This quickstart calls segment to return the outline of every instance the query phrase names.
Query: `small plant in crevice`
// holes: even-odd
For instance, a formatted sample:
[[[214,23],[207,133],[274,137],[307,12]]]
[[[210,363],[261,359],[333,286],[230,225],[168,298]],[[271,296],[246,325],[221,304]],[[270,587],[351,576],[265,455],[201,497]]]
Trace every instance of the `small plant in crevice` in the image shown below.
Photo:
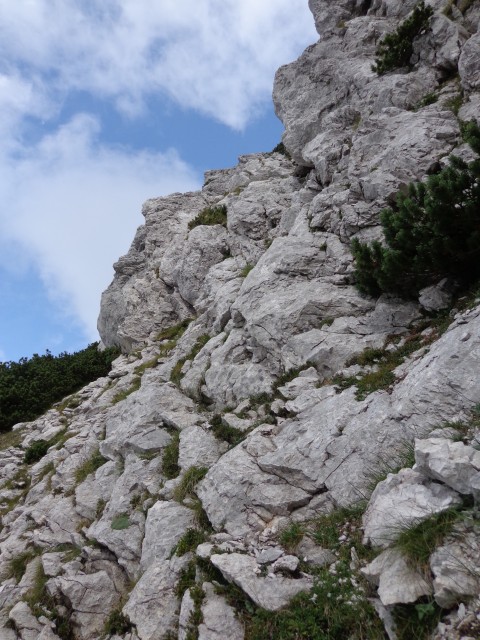
[[[141,385],[141,376],[134,378],[129,388],[119,392],[112,398],[112,406],[124,400],[130,395],[139,389]]]
[[[443,611],[436,603],[433,599],[424,598],[424,599],[413,604],[401,605],[397,605],[393,607],[392,613],[396,628],[397,636],[399,640],[429,640],[434,632],[441,619]]]
[[[131,632],[134,628],[128,616],[122,613],[121,607],[116,609],[112,610],[105,624],[105,633],[109,635],[122,635]]]
[[[160,357],[164,355],[174,348],[179,340],[183,335],[190,324],[193,320],[193,318],[187,318],[179,323],[170,327],[168,327],[159,332],[156,337],[156,341],[161,342],[168,341],[160,347]]]
[[[375,63],[372,67],[373,71],[380,75],[398,68],[407,67],[411,68],[410,60],[413,54],[413,44],[415,39],[424,31],[428,28],[434,10],[422,0],[415,8],[410,16],[392,33],[386,35],[380,43],[377,49]]]
[[[248,276],[248,275],[253,269],[255,265],[249,264],[247,264],[242,270],[240,273],[240,277],[245,278]]]
[[[8,566],[8,578],[15,578],[17,584],[20,582],[26,570],[28,564],[37,556],[39,552],[34,549],[27,549],[27,550],[15,556],[9,561]]]
[[[227,226],[227,208],[224,204],[219,206],[207,207],[200,212],[195,218],[188,223],[188,229],[191,230],[197,226],[206,225],[217,225]]]
[[[189,528],[184,534],[177,544],[174,551],[176,556],[182,556],[189,552],[194,551],[201,544],[207,539],[206,533],[202,530],[193,528]]]
[[[285,550],[289,552],[293,552],[302,540],[304,536],[305,532],[303,526],[298,523],[293,522],[287,527],[283,529],[280,533],[278,537],[278,542]]]
[[[92,455],[92,456],[76,469],[75,474],[75,480],[77,485],[81,483],[91,474],[95,473],[97,469],[104,465],[108,460],[102,456],[98,448]]]
[[[208,468],[193,466],[186,470],[179,483],[174,490],[173,496],[176,501],[183,502],[188,497],[195,497],[195,487],[205,476],[208,471]]]
[[[199,337],[194,345],[188,355],[178,361],[173,368],[170,377],[170,381],[178,386],[183,378],[182,370],[184,365],[187,360],[194,360],[206,344],[210,341],[211,337],[207,334],[204,334]]]
[[[51,445],[48,441],[42,439],[32,443],[26,450],[23,461],[26,464],[30,464],[34,463],[38,461],[45,456],[47,452]]]
[[[382,457],[376,460],[367,471],[367,490],[371,494],[378,484],[387,478],[388,474],[397,474],[401,469],[414,467],[415,461],[415,447],[413,442],[405,441],[398,446],[388,457]]]
[[[463,517],[463,513],[465,509],[472,506],[466,499],[462,507],[454,507],[432,515],[422,520],[415,522],[396,533],[395,546],[411,563],[415,567],[420,570],[427,570],[430,557],[437,547],[441,546],[447,536],[453,533],[456,525]]]
[[[170,434],[171,438],[170,442],[162,449],[162,474],[168,479],[173,479],[177,477],[180,471],[180,468],[178,464],[179,450],[179,440],[180,436],[178,431],[175,431]]]
[[[246,433],[238,429],[229,426],[220,414],[215,414],[209,421],[213,433],[215,437],[226,442],[233,447],[246,438]]]
[[[279,142],[274,148],[271,152],[272,154],[275,153],[279,153],[285,156],[289,159],[291,159],[291,157],[285,146],[283,142]]]
[[[448,315],[440,314],[438,316],[425,321],[425,325],[421,324],[412,328],[412,333],[407,336],[403,345],[394,350],[380,350],[368,348],[363,352],[352,357],[348,362],[349,366],[353,364],[376,364],[377,370],[353,376],[346,376],[342,374],[338,374],[328,382],[335,385],[340,391],[356,385],[355,399],[363,400],[370,394],[378,390],[387,389],[395,383],[396,379],[393,371],[405,361],[405,359],[423,347],[427,346],[437,339],[449,326],[451,319]],[[433,331],[428,335],[422,335],[422,331],[427,327],[431,327]]]

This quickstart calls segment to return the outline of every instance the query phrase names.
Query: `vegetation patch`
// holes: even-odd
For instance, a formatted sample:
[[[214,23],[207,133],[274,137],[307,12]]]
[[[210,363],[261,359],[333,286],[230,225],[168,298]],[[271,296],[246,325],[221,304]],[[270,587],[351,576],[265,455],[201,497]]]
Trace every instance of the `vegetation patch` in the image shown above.
[[[93,343],[83,350],[72,354],[63,353],[55,357],[48,351],[42,356],[36,354],[29,358],[22,358],[17,362],[0,362],[0,431],[8,431],[16,423],[33,420],[43,413],[54,404],[97,378],[107,375],[111,368],[111,363],[120,354],[117,349],[110,348],[102,352],[98,351],[98,343]]]
[[[162,455],[162,474],[168,479],[174,479],[180,474],[180,468],[178,464],[179,450],[179,431],[175,431],[171,433],[171,441],[163,448]]]
[[[92,474],[99,468],[109,460],[103,457],[98,448],[92,456],[76,469],[75,474],[75,480],[77,485],[81,483],[91,474]]]
[[[201,530],[193,528],[189,528],[182,537],[177,544],[175,548],[175,555],[182,556],[189,552],[194,551],[201,544],[207,539],[206,533]]]
[[[187,360],[194,360],[195,358],[209,341],[211,338],[208,334],[204,334],[198,338],[195,344],[192,348],[189,354],[185,357],[180,359],[176,364],[172,370],[170,377],[170,381],[178,386],[183,378],[182,369],[184,365]]]
[[[283,142],[279,142],[272,151],[271,153],[279,153],[285,156],[289,159],[291,159],[291,157],[285,146]]]
[[[219,206],[204,208],[193,220],[191,220],[188,225],[188,229],[191,230],[197,226],[204,225],[216,225],[218,224],[226,227],[227,223],[227,208],[224,204]]]
[[[342,390],[352,386],[358,387],[355,394],[356,400],[363,400],[370,394],[378,390],[389,388],[396,380],[393,372],[405,359],[416,351],[437,339],[448,326],[451,320],[448,316],[439,315],[426,324],[434,329],[430,335],[424,337],[421,333],[425,327],[420,325],[407,337],[404,344],[393,351],[373,349],[369,348],[349,360],[349,366],[353,364],[377,364],[377,370],[357,376],[345,376],[341,374],[337,375],[330,381]]]
[[[123,530],[129,528],[132,524],[130,521],[128,514],[124,513],[113,518],[111,524],[111,529],[116,530]]]
[[[24,600],[29,606],[33,613],[37,618],[45,616],[55,623],[55,633],[63,640],[70,640],[74,637],[72,625],[69,616],[64,616],[59,612],[54,599],[48,592],[46,588],[46,584],[49,578],[45,573],[40,561],[36,570],[34,582],[32,587],[25,596]]]
[[[136,367],[135,366],[134,373],[137,375],[142,376],[143,374],[147,369],[156,367],[158,363],[159,357],[160,356],[155,357]]]
[[[14,557],[9,561],[8,566],[8,578],[15,578],[17,584],[20,582],[24,575],[28,564],[38,555],[38,551],[33,549],[29,549],[24,552]]]
[[[434,514],[424,520],[418,521],[407,527],[401,530],[395,542],[395,547],[416,567],[421,570],[427,570],[429,559],[431,555],[437,547],[441,546],[447,536],[453,532],[455,525],[462,517],[462,511],[458,508],[453,508]]]
[[[51,445],[49,441],[41,439],[32,443],[25,451],[24,460],[23,460],[25,464],[31,464],[36,462],[43,458],[46,454]]]
[[[422,0],[415,8],[410,16],[392,33],[386,35],[377,48],[375,63],[372,67],[373,71],[380,75],[392,70],[404,67],[412,67],[410,61],[413,54],[413,44],[415,39],[424,31],[428,28],[434,10]]]
[[[25,436],[25,429],[19,429],[14,431],[0,432],[0,452],[10,448],[14,448],[19,447],[22,441]]]
[[[451,155],[450,164],[437,174],[429,176],[425,182],[411,184],[407,194],[398,194],[396,207],[383,210],[380,215],[385,239],[385,246],[376,240],[370,244],[354,239],[351,246],[356,262],[355,276],[358,289],[362,292],[374,296],[384,292],[390,292],[407,298],[416,297],[421,289],[445,277],[451,277],[464,288],[480,279],[480,159],[469,164]],[[462,136],[476,152],[480,151],[480,128],[474,122],[462,125]]]
[[[397,474],[401,469],[414,467],[415,461],[415,447],[413,442],[405,441],[387,458],[381,458],[377,460],[370,470],[368,477],[368,482],[367,489],[371,494],[379,483],[386,479],[389,474]]]
[[[189,325],[193,320],[193,318],[188,318],[175,325],[162,330],[162,331],[157,334],[156,339],[158,341],[169,340],[178,340],[185,332]]]
[[[112,399],[112,405],[116,404],[126,399],[129,395],[133,393],[139,389],[141,385],[141,377],[135,377],[130,387],[124,390],[117,393]]]
[[[174,499],[179,502],[183,502],[187,497],[195,497],[195,487],[205,476],[209,469],[202,467],[192,466],[184,474],[179,484],[175,487],[173,495]]]
[[[116,609],[112,610],[105,624],[105,633],[109,635],[122,635],[127,633],[133,630],[133,625],[130,620],[129,617],[122,613],[121,607]]]
[[[249,264],[247,264],[242,270],[239,277],[246,278],[248,275],[253,269],[255,265]]]
[[[434,600],[426,599],[415,604],[405,605],[398,605],[393,608],[393,616],[396,626],[396,630],[399,640],[428,640],[430,639],[442,616],[442,609],[436,604]]]
[[[228,425],[221,415],[215,414],[210,420],[210,424],[212,428],[212,431],[215,437],[228,443],[232,446],[235,446],[245,438],[246,434],[238,429],[232,427]]]
[[[293,522],[287,527],[282,530],[279,535],[278,540],[282,547],[289,552],[293,552],[302,540],[304,536],[305,532],[303,527],[298,523]]]

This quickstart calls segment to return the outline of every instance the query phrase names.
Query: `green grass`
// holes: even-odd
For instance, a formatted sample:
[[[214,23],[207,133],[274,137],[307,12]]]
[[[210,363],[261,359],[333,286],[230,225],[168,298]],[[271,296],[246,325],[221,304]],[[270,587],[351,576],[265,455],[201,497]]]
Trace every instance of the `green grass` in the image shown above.
[[[178,598],[182,599],[184,594],[187,590],[191,588],[195,585],[196,571],[196,560],[191,560],[185,568],[181,572],[175,588],[175,592]]]
[[[406,441],[387,457],[378,459],[368,472],[368,482],[367,489],[370,494],[381,481],[385,480],[389,474],[395,474],[404,468],[411,468],[415,463],[415,448],[414,443]]]
[[[255,265],[249,264],[247,264],[242,270],[240,273],[240,277],[245,278],[247,277],[249,273],[253,270],[254,266]]]
[[[398,605],[393,608],[393,617],[396,625],[396,629],[398,640],[430,640],[434,631],[441,619],[442,615],[442,609],[432,600],[423,599],[425,600],[415,604],[405,605]]]
[[[395,542],[395,546],[413,565],[421,570],[425,570],[428,566],[429,558],[436,548],[441,545],[446,537],[453,532],[455,525],[462,516],[458,508],[453,508],[433,515],[421,521],[419,521],[401,530]]]
[[[75,480],[77,485],[83,482],[87,477],[95,472],[99,468],[109,460],[103,457],[98,448],[92,456],[76,469],[75,474]]]
[[[182,556],[189,552],[194,551],[198,545],[202,544],[207,538],[205,532],[201,530],[193,528],[189,528],[182,537],[177,544],[175,548],[175,554],[178,556]]]
[[[188,229],[191,230],[197,226],[204,225],[216,225],[218,224],[226,227],[227,223],[227,207],[224,205],[213,207],[208,207],[204,209],[192,220],[188,223]]]
[[[158,363],[159,357],[160,356],[155,357],[136,367],[135,366],[134,372],[137,376],[138,375],[142,376],[143,374],[147,369],[156,367]]]
[[[179,450],[179,432],[176,431],[171,434],[171,441],[163,448],[162,455],[162,474],[168,479],[173,479],[177,477],[180,471],[180,468],[178,464]]]
[[[445,103],[445,107],[454,113],[457,117],[459,112],[463,104],[463,97],[460,93],[448,99]]]
[[[32,612],[35,617],[45,616],[55,623],[55,633],[63,640],[70,640],[74,637],[73,630],[69,617],[63,616],[58,610],[55,602],[53,598],[48,592],[46,588],[46,584],[49,578],[45,573],[40,561],[35,574],[34,582],[31,588],[24,597],[24,601],[28,604]]]
[[[121,610],[121,608],[117,608],[112,610],[105,624],[105,633],[109,635],[122,635],[129,632],[133,630],[133,626],[128,616],[124,615]]]
[[[170,381],[178,386],[183,378],[182,369],[184,365],[187,360],[194,360],[195,358],[209,341],[211,338],[208,334],[204,334],[198,338],[195,344],[192,348],[189,354],[185,357],[180,359],[176,364],[172,370],[170,377]]]
[[[19,447],[22,441],[25,436],[25,429],[19,429],[15,431],[4,432],[0,432],[0,452],[10,448],[14,448]]]
[[[378,370],[357,376],[346,376],[338,374],[330,381],[341,390],[354,386],[358,387],[355,396],[357,400],[363,400],[370,394],[381,389],[387,389],[395,383],[396,379],[393,371],[404,362],[406,358],[421,348],[430,344],[437,339],[448,327],[452,319],[446,314],[439,314],[437,317],[427,320],[423,324],[417,325],[411,334],[407,336],[404,344],[393,352],[385,349],[376,349],[368,348],[348,361],[347,366],[355,364],[367,365],[375,363]],[[421,332],[428,327],[434,328],[434,332],[428,336],[422,336]]]
[[[174,499],[179,502],[183,502],[184,499],[188,497],[194,497],[195,493],[195,487],[205,476],[208,471],[208,468],[192,466],[184,474],[179,484],[175,487],[173,495]]]
[[[156,335],[156,340],[159,341],[167,340],[171,341],[175,340],[176,341],[184,334],[189,325],[193,320],[193,318],[188,318],[173,326],[164,329]]]
[[[129,395],[133,393],[139,389],[141,385],[141,377],[136,377],[133,381],[131,385],[128,389],[118,392],[112,399],[112,405],[116,404],[126,399]]]
[[[8,566],[8,578],[15,578],[17,584],[20,582],[26,570],[28,564],[38,555],[38,551],[31,549],[29,549],[24,552],[14,557],[9,561]]]
[[[246,434],[238,429],[232,427],[228,425],[221,415],[215,414],[210,420],[210,424],[212,428],[212,431],[215,437],[228,443],[232,446],[235,446],[245,438]]]
[[[111,524],[111,530],[123,530],[129,528],[132,524],[130,521],[128,514],[124,513],[113,518]]]
[[[302,540],[304,536],[304,528],[298,523],[291,523],[290,525],[281,531],[278,537],[278,541],[283,548],[289,552],[293,552]]]

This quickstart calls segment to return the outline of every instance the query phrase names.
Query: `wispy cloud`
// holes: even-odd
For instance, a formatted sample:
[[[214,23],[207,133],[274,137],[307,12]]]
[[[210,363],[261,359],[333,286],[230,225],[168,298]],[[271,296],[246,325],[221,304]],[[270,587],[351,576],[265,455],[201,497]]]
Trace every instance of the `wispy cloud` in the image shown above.
[[[25,250],[38,267],[51,296],[69,312],[83,321],[87,337],[94,339],[101,291],[108,285],[113,273],[111,265],[128,247],[137,226],[143,222],[139,212],[141,202],[147,198],[173,191],[184,191],[199,187],[199,179],[173,150],[162,153],[134,152],[106,146],[99,141],[99,124],[92,116],[78,115],[54,134],[43,138],[38,145],[24,150],[13,166],[10,158],[0,158],[0,192],[3,214],[0,218],[0,237],[9,250],[0,254],[8,258],[7,268],[16,249],[25,260]]]
[[[193,109],[239,131],[270,101],[273,75],[278,66],[294,58],[316,35],[306,0],[84,0],[0,0],[0,261],[11,267],[13,255],[17,264],[34,263],[51,293],[61,307],[81,320],[88,338],[94,338],[100,294],[111,278],[111,264],[127,249],[136,226],[142,222],[139,213],[141,202],[148,197],[198,188],[200,179],[173,149],[155,153],[109,145],[104,142],[101,119],[94,114],[76,113],[63,123],[63,103],[80,91],[131,118],[148,118],[149,100],[165,98],[184,109]]]
[[[306,7],[306,0],[260,0],[163,0],[153,3],[148,0],[110,0],[79,2],[75,0],[0,0],[0,49],[3,59],[19,61],[25,76],[31,80],[48,75],[48,91],[66,92],[72,89],[86,90],[115,100],[118,107],[131,115],[139,112],[149,96],[163,92],[185,107],[197,109],[233,127],[241,128],[270,95],[273,73],[279,65],[295,57],[301,48],[316,38],[313,21]]]

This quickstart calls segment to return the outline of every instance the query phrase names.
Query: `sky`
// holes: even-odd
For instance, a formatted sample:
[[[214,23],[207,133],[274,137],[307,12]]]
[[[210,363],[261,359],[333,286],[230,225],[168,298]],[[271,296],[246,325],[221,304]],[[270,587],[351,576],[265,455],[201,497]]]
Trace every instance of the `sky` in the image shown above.
[[[141,205],[148,198],[201,188],[204,170],[233,166],[240,154],[271,150],[280,140],[284,128],[273,112],[271,94],[275,69],[295,59],[317,36],[306,0],[0,0],[0,361],[17,360],[35,353],[75,351],[98,339],[96,328],[101,293],[113,279],[112,264],[127,251],[137,227],[142,224]]]

